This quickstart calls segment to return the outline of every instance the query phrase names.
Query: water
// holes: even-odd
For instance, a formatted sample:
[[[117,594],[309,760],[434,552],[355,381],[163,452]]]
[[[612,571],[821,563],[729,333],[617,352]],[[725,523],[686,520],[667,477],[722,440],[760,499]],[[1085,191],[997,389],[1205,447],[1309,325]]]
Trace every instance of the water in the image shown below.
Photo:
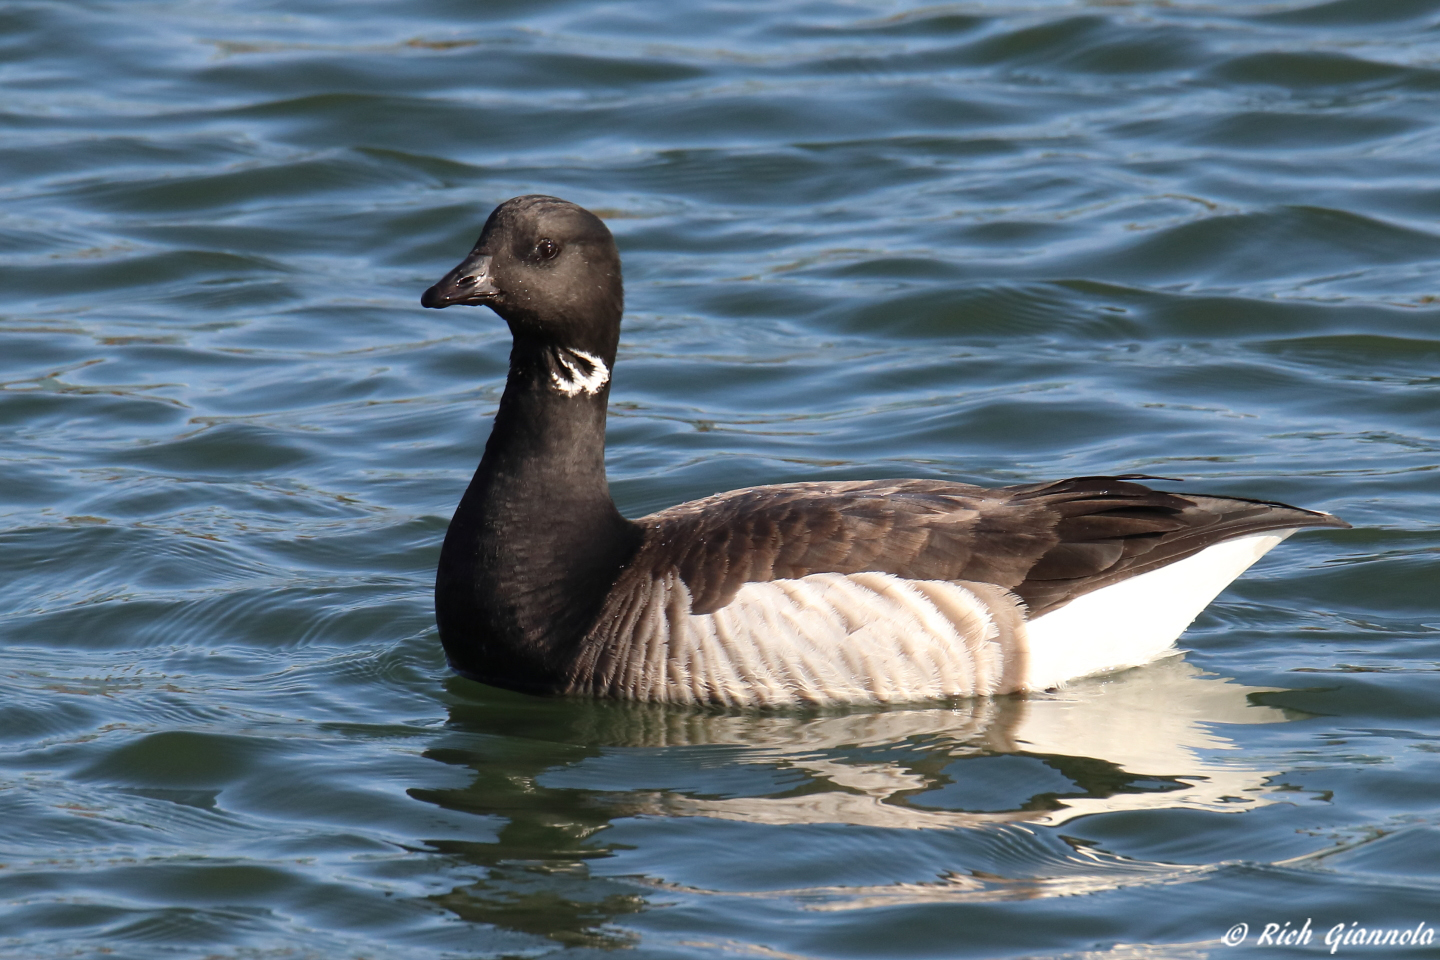
[[[661,957],[1234,957],[1319,955],[1333,926],[1440,927],[1438,482],[1440,4],[1436,0],[1123,3],[700,2],[41,2],[0,9],[0,539],[0,808],[0,954],[21,958],[470,958],[556,954]],[[1186,656],[1037,698],[804,713],[736,714],[530,699],[449,675],[433,627],[429,587],[444,527],[480,452],[498,397],[509,343],[488,310],[422,311],[417,295],[458,260],[497,201],[536,190],[566,196],[607,218],[625,256],[629,307],[614,391],[609,455],[614,494],[629,515],[754,482],[907,475],[1007,482],[1105,471],[1184,477],[1183,489],[1272,498],[1339,512],[1356,529],[1296,536],[1222,597],[1185,637]],[[1310,945],[1258,947],[1264,924],[1309,920]],[[1341,948],[1342,955],[1440,956],[1440,947]],[[1241,949],[1220,940],[1237,923],[1250,925]]]

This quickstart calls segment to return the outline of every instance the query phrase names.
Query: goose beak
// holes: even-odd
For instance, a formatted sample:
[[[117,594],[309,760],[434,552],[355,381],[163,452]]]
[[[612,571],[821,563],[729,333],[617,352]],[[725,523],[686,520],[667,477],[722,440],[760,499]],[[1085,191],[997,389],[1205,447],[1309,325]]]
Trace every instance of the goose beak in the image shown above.
[[[421,306],[438,309],[458,304],[479,305],[491,305],[497,300],[500,292],[494,283],[490,272],[492,257],[487,255],[469,257],[438,282],[426,290],[421,297]]]

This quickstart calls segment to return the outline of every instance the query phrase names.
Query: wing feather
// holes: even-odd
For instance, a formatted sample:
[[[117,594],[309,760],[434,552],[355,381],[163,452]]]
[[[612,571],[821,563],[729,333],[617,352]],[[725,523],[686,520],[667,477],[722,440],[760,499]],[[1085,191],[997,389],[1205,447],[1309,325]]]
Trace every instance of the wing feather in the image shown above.
[[[887,573],[913,580],[975,581],[1007,588],[1025,601],[1033,618],[1086,593],[1187,557],[1217,542],[1266,530],[1347,524],[1332,516],[1272,502],[1156,491],[1127,477],[1076,477],[1048,483],[988,489],[961,483],[915,480],[791,484],[743,489],[684,504],[640,519],[646,540],[631,567],[676,571],[691,593],[694,614],[714,613],[730,603],[744,583],[797,578],[816,573]]]

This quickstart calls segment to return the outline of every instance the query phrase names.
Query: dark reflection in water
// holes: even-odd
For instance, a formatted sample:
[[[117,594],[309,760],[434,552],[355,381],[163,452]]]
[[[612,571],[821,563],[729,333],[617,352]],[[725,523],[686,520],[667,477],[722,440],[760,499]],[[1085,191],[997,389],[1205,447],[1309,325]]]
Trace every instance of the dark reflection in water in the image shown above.
[[[608,847],[593,838],[620,812],[612,805],[581,790],[548,788],[538,781],[547,770],[564,767],[600,754],[599,748],[584,741],[566,742],[567,721],[556,715],[556,703],[487,690],[493,698],[479,703],[452,703],[450,726],[476,736],[450,737],[458,745],[433,747],[425,751],[426,758],[473,770],[473,780],[464,788],[443,790],[413,789],[410,796],[455,811],[506,817],[495,843],[430,841],[434,848],[485,869],[486,879],[430,898],[461,918],[546,937],[570,945],[608,947],[626,945],[631,937],[600,929],[615,917],[643,910],[646,901],[631,883],[596,883],[587,869],[588,861],[609,855]],[[462,695],[469,682],[455,679],[447,685]]]

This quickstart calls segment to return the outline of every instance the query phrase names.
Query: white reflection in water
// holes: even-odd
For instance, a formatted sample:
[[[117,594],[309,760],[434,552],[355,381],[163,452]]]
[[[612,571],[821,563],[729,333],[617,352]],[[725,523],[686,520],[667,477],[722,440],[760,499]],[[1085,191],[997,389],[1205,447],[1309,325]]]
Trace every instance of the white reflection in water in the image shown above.
[[[1224,681],[1174,657],[1144,668],[1081,683],[1044,696],[965,701],[943,707],[815,716],[630,713],[625,736],[595,737],[611,746],[654,747],[707,744],[745,746],[742,762],[795,771],[831,788],[794,795],[715,798],[668,791],[629,794],[628,812],[672,816],[701,816],[768,824],[835,823],[906,829],[941,829],[999,823],[1027,823],[1054,826],[1087,814],[1161,808],[1246,809],[1271,802],[1273,771],[1240,755],[1216,755],[1239,749],[1225,734],[1224,724],[1278,723],[1294,717],[1279,709],[1253,703],[1248,695],[1271,690]],[[987,788],[980,781],[995,772],[1008,773],[1009,803],[974,799]],[[574,787],[583,781],[587,759],[562,778]],[[994,767],[994,757],[1007,755],[1032,769]]]

